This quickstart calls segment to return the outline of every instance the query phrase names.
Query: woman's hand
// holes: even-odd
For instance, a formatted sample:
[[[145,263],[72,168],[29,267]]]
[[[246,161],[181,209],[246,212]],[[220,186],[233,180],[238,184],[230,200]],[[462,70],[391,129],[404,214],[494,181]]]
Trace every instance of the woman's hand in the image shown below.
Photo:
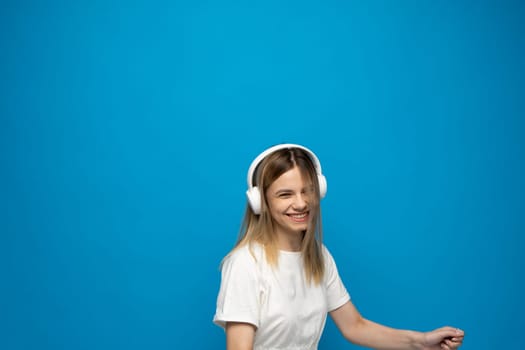
[[[424,333],[423,338],[423,345],[422,350],[454,350],[460,347],[462,344],[464,336],[464,332],[456,328],[448,327],[444,327],[432,331]]]

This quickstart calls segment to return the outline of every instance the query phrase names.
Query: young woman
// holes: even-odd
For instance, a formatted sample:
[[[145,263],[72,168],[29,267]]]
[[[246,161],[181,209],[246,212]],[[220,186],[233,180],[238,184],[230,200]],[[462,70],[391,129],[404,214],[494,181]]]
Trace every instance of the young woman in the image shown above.
[[[455,350],[463,343],[464,331],[450,327],[444,327],[427,333],[389,328],[363,318],[351,302],[350,297],[338,274],[335,262],[327,249],[322,243],[320,200],[326,194],[326,181],[322,173],[320,163],[315,154],[303,146],[291,144],[282,144],[270,148],[259,155],[252,163],[248,172],[248,203],[239,239],[235,247],[225,258],[222,265],[222,279],[214,322],[225,328],[227,350],[316,350],[328,312],[344,337],[350,342],[370,348],[389,350],[405,349],[430,350]]]

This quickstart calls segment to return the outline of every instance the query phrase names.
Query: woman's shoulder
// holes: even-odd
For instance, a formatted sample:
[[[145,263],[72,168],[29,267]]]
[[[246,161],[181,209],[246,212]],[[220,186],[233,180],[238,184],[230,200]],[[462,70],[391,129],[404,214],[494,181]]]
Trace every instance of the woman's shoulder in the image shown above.
[[[326,263],[331,264],[335,264],[335,261],[330,251],[326,246],[324,243],[321,246],[322,253],[325,260],[325,265]]]
[[[235,247],[224,259],[223,263],[226,264],[256,265],[258,261],[262,258],[263,249],[261,245],[257,243],[251,243],[249,244],[244,244],[240,246]]]
[[[329,250],[325,244],[323,242],[321,245],[321,249],[322,253],[324,256],[328,256],[330,257],[332,256]]]

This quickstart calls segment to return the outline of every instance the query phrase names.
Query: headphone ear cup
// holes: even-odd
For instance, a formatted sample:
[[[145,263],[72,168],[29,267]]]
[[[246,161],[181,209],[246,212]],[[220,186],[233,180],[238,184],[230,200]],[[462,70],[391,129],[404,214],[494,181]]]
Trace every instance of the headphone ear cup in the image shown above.
[[[254,214],[259,215],[261,212],[261,195],[259,190],[256,186],[247,190],[246,194],[247,196],[248,202]]]
[[[321,174],[318,174],[319,190],[320,194],[320,198],[324,198],[326,194],[327,190],[327,182],[325,176]]]

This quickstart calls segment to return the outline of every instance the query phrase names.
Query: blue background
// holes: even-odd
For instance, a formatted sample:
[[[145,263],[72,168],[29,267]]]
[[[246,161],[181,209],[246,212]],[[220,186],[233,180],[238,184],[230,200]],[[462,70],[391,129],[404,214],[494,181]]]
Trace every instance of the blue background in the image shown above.
[[[463,349],[521,349],[525,309],[523,280],[524,216],[524,114],[525,110],[524,7],[519,1],[186,1],[136,1],[3,1],[0,10],[0,114],[1,118],[0,253],[1,258],[0,349],[224,349],[224,333],[211,323],[220,280],[219,262],[235,242],[245,204],[245,174],[251,160],[266,147],[281,142],[301,143],[316,151],[328,181],[328,193],[323,203],[324,236],[357,307],[368,318],[394,327],[428,330],[450,323],[468,332]],[[356,349],[344,341],[329,320],[319,349]]]

